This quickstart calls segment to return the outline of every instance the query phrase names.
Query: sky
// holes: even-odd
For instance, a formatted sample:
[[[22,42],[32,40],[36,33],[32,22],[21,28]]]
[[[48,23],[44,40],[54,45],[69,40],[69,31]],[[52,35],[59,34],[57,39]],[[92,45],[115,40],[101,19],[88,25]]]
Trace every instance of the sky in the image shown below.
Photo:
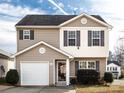
[[[118,38],[123,38],[124,36],[124,0],[0,0],[0,49],[2,49],[11,53],[15,53],[16,51],[16,33],[15,24],[25,16],[25,15],[30,14],[43,14],[56,15],[54,14],[61,15],[71,15],[76,14],[78,15],[82,13],[86,13],[90,15],[99,15],[108,23],[113,26],[113,28],[111,32],[110,30],[109,41],[109,50],[113,51],[118,42]]]

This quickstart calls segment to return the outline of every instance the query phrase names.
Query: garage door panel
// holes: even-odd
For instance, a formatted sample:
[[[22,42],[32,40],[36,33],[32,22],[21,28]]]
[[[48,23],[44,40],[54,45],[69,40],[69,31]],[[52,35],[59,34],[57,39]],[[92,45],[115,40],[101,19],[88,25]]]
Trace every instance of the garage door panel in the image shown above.
[[[49,83],[49,67],[48,62],[36,63],[37,62],[33,63],[21,63],[21,85],[48,85]]]

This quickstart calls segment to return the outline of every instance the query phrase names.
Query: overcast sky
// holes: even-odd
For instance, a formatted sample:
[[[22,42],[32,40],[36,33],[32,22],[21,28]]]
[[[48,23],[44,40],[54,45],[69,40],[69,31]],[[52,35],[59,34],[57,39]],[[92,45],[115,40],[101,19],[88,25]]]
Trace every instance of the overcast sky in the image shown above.
[[[109,37],[110,45],[109,49],[113,51],[114,47],[117,43],[117,39],[120,37],[124,37],[124,0],[0,0],[0,49],[2,49],[12,53],[15,53],[16,51],[16,33],[14,25],[27,14],[52,14],[50,15],[57,14],[74,14],[74,11],[76,11],[76,14],[79,14],[84,12],[91,15],[92,14],[94,14],[102,16],[108,23],[114,27],[110,33],[110,39]]]

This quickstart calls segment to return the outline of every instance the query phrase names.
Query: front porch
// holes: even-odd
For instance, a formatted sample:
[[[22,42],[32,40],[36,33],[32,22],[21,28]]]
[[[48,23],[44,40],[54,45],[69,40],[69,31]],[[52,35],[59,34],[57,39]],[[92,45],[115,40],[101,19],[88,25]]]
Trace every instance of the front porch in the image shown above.
[[[67,86],[71,84],[70,82],[72,78],[73,79],[77,78],[77,73],[78,69],[92,69],[97,71],[100,72],[100,77],[102,78],[104,75],[106,63],[106,58],[84,58],[76,59],[78,58],[72,59],[66,58],[68,59],[56,59],[54,62],[54,85],[59,86]]]

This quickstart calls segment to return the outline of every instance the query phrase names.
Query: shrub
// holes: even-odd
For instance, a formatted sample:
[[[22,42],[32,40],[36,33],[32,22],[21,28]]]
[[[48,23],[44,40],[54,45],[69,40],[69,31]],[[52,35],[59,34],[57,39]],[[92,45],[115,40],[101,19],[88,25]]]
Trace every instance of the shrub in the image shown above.
[[[122,75],[118,78],[120,79],[124,78],[124,76]]]
[[[6,82],[12,84],[13,85],[17,84],[17,83],[19,80],[19,76],[17,70],[9,70],[7,73],[6,78]]]
[[[70,78],[70,83],[73,85],[77,83],[76,80],[76,78]]]
[[[113,74],[110,72],[105,72],[104,75],[104,81],[107,83],[112,83],[113,81]]]
[[[78,70],[77,75],[77,80],[79,84],[93,84],[98,83],[98,82],[100,78],[100,73],[95,70],[91,70],[87,69],[89,70]]]
[[[120,79],[124,78],[124,68],[122,68],[121,71],[121,76],[118,78]]]
[[[0,84],[5,84],[6,82],[4,77],[1,77],[0,80]]]

